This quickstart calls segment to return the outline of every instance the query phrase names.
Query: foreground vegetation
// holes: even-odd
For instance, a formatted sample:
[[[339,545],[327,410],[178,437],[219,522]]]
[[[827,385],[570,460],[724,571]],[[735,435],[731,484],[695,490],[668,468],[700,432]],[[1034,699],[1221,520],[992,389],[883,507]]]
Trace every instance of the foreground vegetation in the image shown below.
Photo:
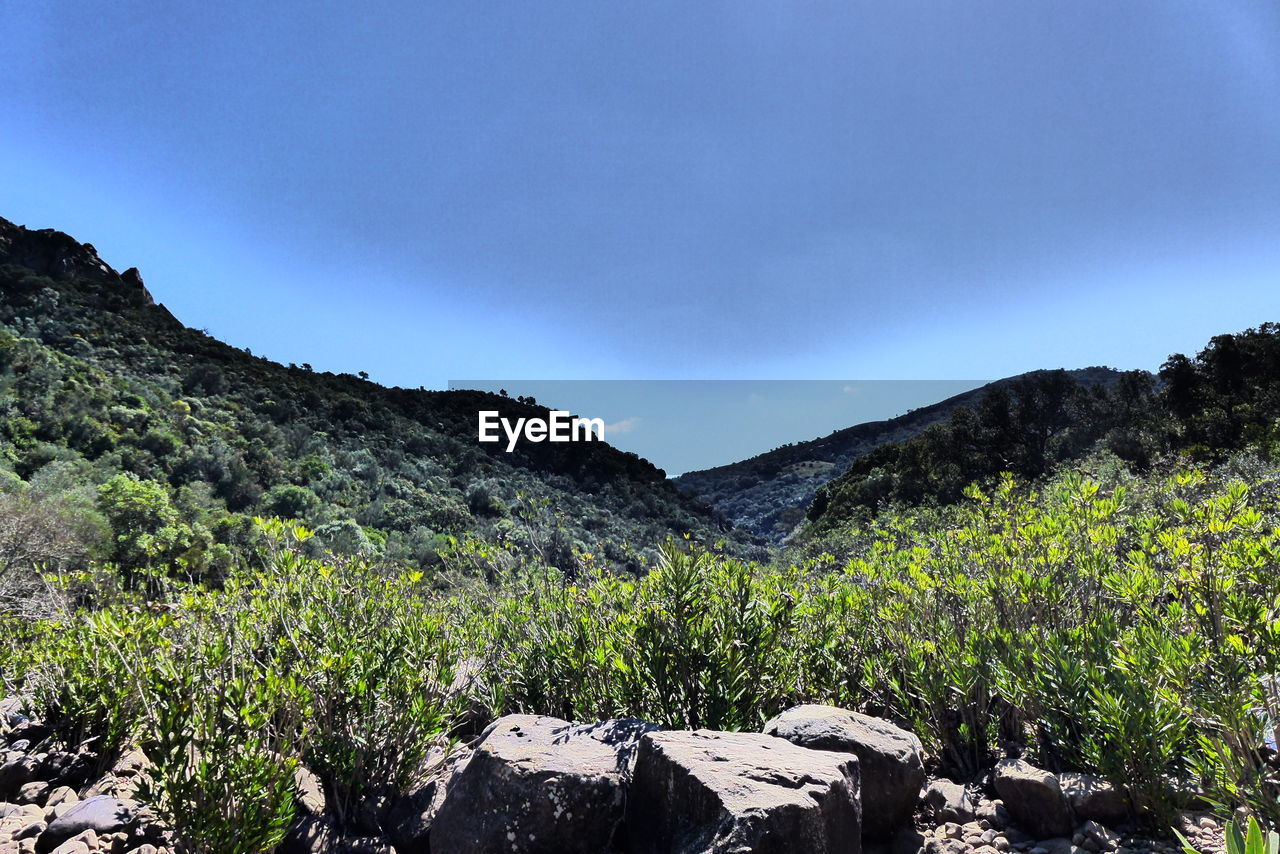
[[[164,815],[196,851],[268,850],[292,818],[293,767],[299,762],[319,774],[346,823],[366,822],[420,780],[429,750],[503,712],[531,711],[584,720],[633,714],[670,727],[757,728],[767,717],[803,700],[828,702],[894,718],[920,735],[941,774],[977,780],[1007,748],[1016,745],[1045,768],[1089,770],[1128,787],[1147,819],[1159,823],[1194,791],[1227,809],[1243,805],[1274,826],[1280,819],[1275,754],[1264,746],[1279,709],[1271,675],[1280,672],[1280,506],[1273,467],[1248,457],[1210,474],[1186,470],[1166,479],[1137,479],[1115,465],[1101,482],[1071,473],[1034,490],[1008,477],[948,510],[888,513],[846,542],[851,560],[821,554],[783,565],[758,566],[696,548],[668,545],[653,570],[641,578],[588,567],[574,578],[535,561],[503,562],[500,585],[466,568],[502,559],[477,542],[456,549],[450,589],[419,570],[394,571],[355,557],[308,557],[309,530],[277,521],[263,521],[255,567],[235,571],[217,588],[165,575],[131,578],[104,563],[87,572],[47,578],[43,597],[59,599],[40,620],[8,619],[0,661],[7,689],[24,693],[71,744],[89,739],[102,757],[135,740],[158,762],[153,791]]]

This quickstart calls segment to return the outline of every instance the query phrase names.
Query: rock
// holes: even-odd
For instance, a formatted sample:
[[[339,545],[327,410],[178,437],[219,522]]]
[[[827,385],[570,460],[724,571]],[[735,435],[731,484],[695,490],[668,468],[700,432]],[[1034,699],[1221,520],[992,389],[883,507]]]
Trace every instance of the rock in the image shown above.
[[[998,830],[1002,830],[1009,826],[1012,822],[1011,816],[1001,800],[984,800],[979,804],[975,814],[979,820],[987,822],[989,826]]]
[[[8,738],[12,747],[19,750],[18,743],[26,741],[26,746],[19,749],[29,750],[32,745],[38,745],[46,740],[51,735],[52,731],[50,727],[36,721],[26,720],[13,727],[8,734]]]
[[[1046,839],[1039,842],[1037,847],[1045,854],[1087,854],[1084,849],[1076,845],[1069,839],[1061,837]],[[1038,849],[1031,849],[1034,852]]]
[[[300,765],[295,769],[294,778],[297,805],[302,814],[316,816],[323,816],[326,811],[326,801],[322,784],[318,776],[308,769]]]
[[[922,745],[915,735],[881,719],[826,705],[803,705],[788,710],[765,725],[764,732],[779,737],[806,748],[855,754],[858,758],[861,777],[863,836],[876,839],[890,839],[895,830],[909,822],[926,777],[922,760]]]
[[[77,803],[49,825],[37,841],[37,851],[41,854],[51,852],[60,845],[87,830],[92,830],[97,834],[106,834],[131,829],[137,825],[139,808],[136,802],[105,796],[97,796]]]
[[[1096,821],[1087,820],[1080,827],[1078,833],[1085,841],[1086,846],[1090,841],[1096,844],[1097,848],[1102,851],[1115,851],[1119,846],[1120,839],[1119,835]]]
[[[858,759],[854,754],[806,749],[766,734],[698,731],[692,732],[652,732],[641,740],[627,805],[627,826],[632,854],[716,854],[747,851],[763,854],[861,852],[861,812]]]
[[[17,802],[21,804],[44,804],[51,786],[46,782],[40,781],[32,781],[21,786],[17,794]]]
[[[0,797],[16,793],[21,787],[35,778],[41,768],[41,760],[32,755],[25,754],[14,756],[0,765]]]
[[[64,843],[54,850],[53,854],[79,854],[79,852],[93,852],[98,850],[99,846],[97,835],[93,830],[87,830]]]
[[[449,780],[465,765],[472,753],[468,748],[462,748],[447,756],[443,750],[436,750],[428,758],[428,766],[436,766],[425,784],[401,798],[390,813],[387,834],[399,854],[427,854],[429,850],[429,833],[431,825],[444,800]]]
[[[35,821],[23,827],[14,833],[12,837],[15,840],[19,840],[38,837],[47,827],[46,823],[42,821]]]
[[[466,763],[451,777],[429,830],[430,850],[464,854],[501,851],[598,854],[611,848],[623,819],[624,796],[623,781],[631,750],[620,729],[598,725],[574,726],[558,718],[528,715],[512,715],[501,718],[488,728]],[[634,737],[653,725],[631,721],[631,732]],[[608,744],[600,735],[607,732],[617,736],[618,744]]]
[[[1086,774],[1071,772],[1063,772],[1058,775],[1060,785],[1075,813],[1081,820],[1093,820],[1105,825],[1113,825],[1125,822],[1131,814],[1131,803],[1126,793],[1105,780]]]
[[[78,840],[71,840],[54,849],[53,854],[92,854],[92,850],[85,842]]]
[[[70,805],[77,803],[79,799],[74,790],[68,786],[63,786],[50,791],[44,803],[47,808],[51,808],[65,804]]]
[[[314,816],[302,816],[295,821],[277,850],[282,854],[396,854],[395,850],[387,841],[377,837],[345,835],[336,830],[325,818]]]
[[[77,790],[87,782],[96,758],[94,754],[86,752],[75,752],[59,751],[50,753],[41,770],[41,776],[55,787],[67,786]]]
[[[963,786],[944,779],[931,781],[921,797],[925,813],[936,822],[949,822],[966,823],[975,817],[972,803]]]
[[[1020,759],[1004,759],[996,765],[994,785],[1015,824],[1032,835],[1042,838],[1055,838],[1071,834],[1074,826],[1071,807],[1055,775],[1034,767]]]
[[[900,828],[895,834],[891,844],[891,854],[921,854],[926,844],[925,837],[913,826],[907,825]]]

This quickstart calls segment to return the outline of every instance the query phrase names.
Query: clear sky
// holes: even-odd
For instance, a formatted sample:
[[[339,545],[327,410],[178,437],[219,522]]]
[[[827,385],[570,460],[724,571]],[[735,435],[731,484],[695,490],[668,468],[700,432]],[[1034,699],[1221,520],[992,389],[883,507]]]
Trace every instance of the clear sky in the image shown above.
[[[1280,16],[1275,0],[785,2],[529,2],[68,2],[0,3],[0,215],[33,227],[56,227],[92,243],[117,268],[138,265],[152,290],[183,321],[258,353],[407,386],[443,387],[457,377],[602,378],[970,379],[1056,366],[1156,367],[1170,351],[1195,350],[1211,335],[1280,319]]]

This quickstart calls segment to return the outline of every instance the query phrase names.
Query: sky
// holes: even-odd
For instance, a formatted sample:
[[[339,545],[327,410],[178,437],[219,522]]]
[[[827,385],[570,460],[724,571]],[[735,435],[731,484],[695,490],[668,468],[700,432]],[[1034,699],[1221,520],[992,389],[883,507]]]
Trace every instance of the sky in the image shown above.
[[[55,227],[92,244],[118,270],[137,265],[153,293],[187,324],[277,360],[370,375],[385,384],[444,388],[451,379],[987,379],[1045,367],[1156,368],[1170,352],[1196,351],[1210,336],[1280,319],[1280,14],[1272,0],[1173,0],[794,2],[452,2],[28,2],[0,5],[0,216],[34,227]]]

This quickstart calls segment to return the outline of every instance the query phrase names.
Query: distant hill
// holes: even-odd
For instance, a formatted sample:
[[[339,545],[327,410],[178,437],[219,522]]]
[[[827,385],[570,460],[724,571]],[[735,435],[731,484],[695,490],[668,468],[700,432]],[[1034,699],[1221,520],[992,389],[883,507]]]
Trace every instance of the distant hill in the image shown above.
[[[521,443],[513,453],[476,440],[476,410],[491,407],[511,416],[547,413],[546,407],[479,392],[390,389],[353,375],[314,372],[308,365],[282,365],[232,347],[180,322],[154,298],[135,268],[118,274],[92,247],[58,231],[28,229],[0,218],[0,476],[89,494],[117,474],[162,484],[175,508],[202,532],[187,556],[203,561],[243,535],[244,521],[254,514],[296,517],[314,528],[334,547],[372,551],[400,561],[429,565],[453,535],[476,533],[505,548],[540,554],[549,563],[570,568],[587,559],[634,569],[640,554],[676,534],[708,541],[734,534],[724,519],[679,491],[651,463],[603,443]]]
[[[1046,373],[1039,371],[1003,379],[915,410],[893,419],[863,423],[836,431],[827,436],[792,444],[731,464],[684,474],[674,479],[681,489],[700,496],[739,526],[769,542],[778,543],[805,520],[805,513],[820,487],[845,472],[855,460],[884,445],[913,438],[932,425],[945,421],[957,409],[974,405],[993,389],[1010,387],[1022,379]],[[1107,367],[1094,367],[1064,372],[1083,387],[1114,384],[1121,373]]]

